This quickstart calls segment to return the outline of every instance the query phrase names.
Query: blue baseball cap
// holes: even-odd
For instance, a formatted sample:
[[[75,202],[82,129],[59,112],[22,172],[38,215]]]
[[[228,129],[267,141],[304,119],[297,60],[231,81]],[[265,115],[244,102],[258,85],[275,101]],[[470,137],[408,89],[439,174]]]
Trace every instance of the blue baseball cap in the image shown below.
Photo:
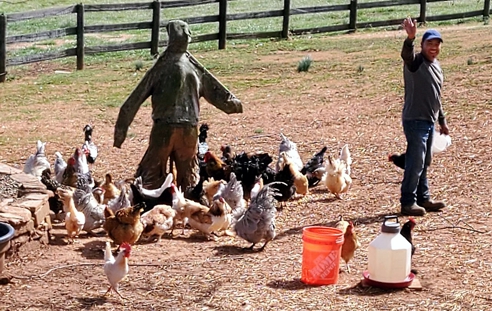
[[[422,38],[422,42],[429,40],[435,39],[439,39],[442,43],[443,41],[443,40],[440,33],[437,30],[433,29],[429,29],[423,34]]]

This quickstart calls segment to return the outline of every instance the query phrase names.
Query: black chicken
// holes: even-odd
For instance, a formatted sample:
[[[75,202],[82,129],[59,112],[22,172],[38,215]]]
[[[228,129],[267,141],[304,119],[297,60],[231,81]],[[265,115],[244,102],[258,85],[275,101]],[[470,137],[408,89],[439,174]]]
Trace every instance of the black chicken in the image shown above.
[[[171,187],[165,189],[160,196],[156,198],[143,195],[138,189],[136,185],[132,183],[130,185],[133,197],[132,205],[135,205],[143,203],[145,204],[144,211],[145,212],[149,211],[155,206],[160,204],[164,204],[172,206],[172,198]]]
[[[206,152],[210,150],[207,143],[206,140],[208,136],[208,132],[209,128],[208,124],[204,123],[200,126],[199,130],[198,141],[198,158],[203,161],[203,158]]]
[[[415,247],[413,244],[412,239],[412,232],[416,224],[415,220],[413,218],[409,218],[409,219],[402,227],[400,233],[412,246],[412,249],[411,253],[413,257],[416,248]]]
[[[60,198],[57,193],[57,189],[60,188],[68,188],[67,186],[63,186],[62,184],[51,178],[51,171],[48,167],[47,169],[43,170],[41,177],[41,182],[46,186],[47,190],[49,190],[53,192],[54,196],[48,198],[49,209],[55,213],[55,215],[63,211],[63,202]]]
[[[313,187],[317,185],[321,180],[321,179],[314,175],[313,176],[313,172],[320,168],[324,167],[324,155],[327,150],[326,146],[322,148],[322,150],[315,154],[304,166],[301,171],[302,174],[306,175],[308,182],[309,187]]]
[[[388,160],[389,162],[393,162],[396,166],[402,169],[405,169],[405,153],[399,154],[398,154],[394,153],[396,154],[389,154],[388,156]]]
[[[243,187],[244,199],[250,199],[251,191],[259,177],[263,178],[265,184],[274,181],[274,175],[273,170],[269,168],[269,164],[273,162],[273,158],[267,153],[258,153],[250,154],[243,152],[236,155],[231,165],[231,172],[234,172],[239,182],[240,180]]]
[[[272,183],[271,188],[276,190],[274,196],[274,197],[280,204],[279,210],[283,208],[283,203],[287,201],[293,197],[296,192],[296,188],[294,184],[294,177],[291,172],[290,166],[291,164],[285,164],[283,168],[275,175],[275,182]]]

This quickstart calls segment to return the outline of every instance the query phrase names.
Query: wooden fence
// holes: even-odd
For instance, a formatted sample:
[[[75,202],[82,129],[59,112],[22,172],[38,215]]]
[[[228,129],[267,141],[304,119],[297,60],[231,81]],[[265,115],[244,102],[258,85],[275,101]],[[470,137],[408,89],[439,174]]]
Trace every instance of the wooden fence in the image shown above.
[[[388,26],[401,24],[401,19],[357,23],[357,10],[364,9],[416,4],[420,4],[420,11],[419,22],[450,20],[480,16],[487,20],[490,16],[490,0],[484,0],[484,8],[481,10],[435,16],[426,16],[428,2],[449,1],[447,0],[386,0],[375,2],[359,3],[355,0],[350,0],[349,4],[295,8],[291,8],[291,0],[283,0],[283,9],[270,11],[227,14],[227,2],[241,0],[195,0],[169,1],[161,2],[157,0],[152,2],[144,3],[100,4],[90,5],[78,4],[72,6],[9,14],[0,14],[0,82],[5,82],[8,66],[13,66],[67,57],[76,56],[77,69],[81,70],[84,66],[84,55],[91,55],[96,53],[143,49],[149,49],[152,55],[158,53],[158,48],[168,43],[159,39],[159,30],[167,25],[161,18],[161,11],[170,8],[186,7],[214,3],[218,3],[218,14],[214,15],[188,18],[182,19],[189,24],[198,24],[215,22],[219,24],[218,33],[207,34],[193,37],[193,42],[199,42],[217,40],[219,49],[225,49],[227,39],[287,38],[289,34],[296,35],[307,33],[320,33],[338,31],[354,31],[358,28]],[[20,35],[6,36],[9,23],[63,15],[76,13],[77,19],[76,27],[71,27]],[[14,57],[7,60],[7,45],[16,43],[33,42],[76,35],[76,47],[54,52]],[[125,43],[116,45],[88,46],[84,45],[84,34],[133,30],[150,29],[151,35],[151,40],[147,42]],[[152,21],[119,24],[85,25],[84,14],[92,12],[127,11],[132,10],[152,10]],[[349,24],[332,25],[305,29],[289,29],[289,16],[327,12],[346,11],[349,11]],[[282,17],[282,29],[278,31],[250,33],[227,33],[227,21],[267,18]]]

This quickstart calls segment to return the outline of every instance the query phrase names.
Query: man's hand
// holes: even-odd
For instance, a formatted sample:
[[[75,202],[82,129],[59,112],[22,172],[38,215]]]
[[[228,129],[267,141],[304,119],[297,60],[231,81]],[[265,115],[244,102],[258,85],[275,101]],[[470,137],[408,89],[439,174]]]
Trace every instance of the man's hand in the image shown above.
[[[440,126],[440,134],[449,135],[449,129],[447,125],[445,124],[441,125]]]
[[[123,130],[115,129],[114,136],[114,140],[113,147],[121,148],[121,146],[125,139],[127,134],[126,130]]]
[[[402,25],[406,32],[408,36],[408,39],[412,39],[411,40],[415,39],[417,31],[417,22],[415,19],[413,20],[409,17],[404,20]]]

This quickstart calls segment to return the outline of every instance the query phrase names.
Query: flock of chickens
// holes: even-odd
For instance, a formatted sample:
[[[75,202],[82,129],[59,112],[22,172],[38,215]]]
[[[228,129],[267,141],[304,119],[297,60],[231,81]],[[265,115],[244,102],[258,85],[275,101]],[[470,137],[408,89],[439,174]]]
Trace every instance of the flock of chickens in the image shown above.
[[[37,176],[53,195],[49,200],[50,208],[57,216],[65,214],[64,220],[67,233],[67,240],[70,244],[83,231],[93,235],[95,230],[102,227],[120,251],[116,258],[112,255],[110,243],[106,244],[104,270],[111,285],[108,292],[112,289],[121,296],[118,290],[118,282],[128,273],[128,262],[133,244],[140,240],[159,240],[167,231],[171,237],[177,224],[181,224],[183,232],[187,226],[203,233],[208,240],[216,240],[220,234],[239,237],[251,243],[250,250],[257,244],[263,241],[260,251],[275,238],[275,219],[277,211],[282,209],[284,203],[298,194],[304,196],[309,193],[309,189],[320,184],[339,199],[349,190],[352,183],[350,167],[352,162],[348,144],[342,148],[338,157],[330,155],[324,160],[327,147],[323,148],[303,165],[295,143],[282,134],[279,149],[278,160],[274,169],[270,165],[274,159],[267,153],[242,153],[234,154],[230,146],[221,146],[222,155],[218,156],[208,149],[207,140],[208,125],[202,124],[200,128],[197,157],[200,169],[200,180],[196,186],[182,189],[174,183],[174,176],[171,171],[159,189],[145,189],[140,177],[114,182],[110,173],[106,174],[104,181],[98,182],[92,177],[89,165],[95,163],[99,151],[92,139],[92,128],[89,124],[84,128],[85,138],[82,147],[76,148],[72,156],[65,162],[61,154],[56,152],[53,175],[45,153],[45,144],[38,140],[36,153],[29,157],[24,167],[24,172]],[[340,217],[337,227],[344,232],[345,241],[342,247],[342,256],[350,272],[348,263],[360,245],[352,223],[345,221]]]

